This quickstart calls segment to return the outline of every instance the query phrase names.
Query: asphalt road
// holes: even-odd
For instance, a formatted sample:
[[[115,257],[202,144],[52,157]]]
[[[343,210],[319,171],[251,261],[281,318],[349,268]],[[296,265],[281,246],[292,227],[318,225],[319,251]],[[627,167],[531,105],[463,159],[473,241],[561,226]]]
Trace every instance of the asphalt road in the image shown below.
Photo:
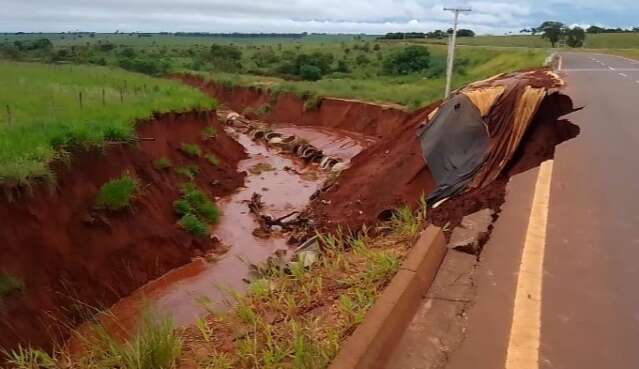
[[[520,367],[552,369],[604,369],[639,368],[639,62],[607,55],[574,53],[564,53],[562,57],[562,74],[567,83],[565,92],[571,96],[576,106],[585,106],[583,110],[568,117],[581,127],[581,134],[575,139],[558,146],[554,160],[550,187],[542,278],[541,311],[538,356]],[[485,249],[476,277],[477,294],[474,306],[469,310],[466,337],[460,347],[448,355],[447,369],[504,369],[508,353],[517,284],[533,199],[538,170],[533,170],[512,179],[503,212]]]

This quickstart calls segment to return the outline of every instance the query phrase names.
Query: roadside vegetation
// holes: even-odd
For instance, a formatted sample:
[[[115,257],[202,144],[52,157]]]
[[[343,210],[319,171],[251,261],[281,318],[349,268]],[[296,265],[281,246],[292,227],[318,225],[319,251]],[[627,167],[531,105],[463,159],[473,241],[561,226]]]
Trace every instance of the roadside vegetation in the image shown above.
[[[111,68],[92,66],[50,65],[27,63],[0,62],[0,100],[3,104],[0,108],[0,183],[13,183],[26,184],[36,177],[55,178],[48,164],[57,159],[64,160],[71,149],[101,146],[108,141],[119,141],[128,142],[135,139],[135,120],[149,118],[155,112],[183,111],[193,109],[210,109],[215,104],[200,92],[176,82],[153,78],[144,75]]]
[[[5,358],[10,369],[56,369],[60,368],[79,369],[99,368],[104,369],[173,369],[182,352],[183,339],[176,332],[173,322],[170,318],[162,316],[150,310],[146,310],[142,316],[133,336],[125,340],[119,335],[123,332],[131,332],[131,328],[124,326],[108,313],[101,313],[84,328],[73,332],[72,338],[81,348],[80,353],[72,354],[64,349],[58,349],[51,355],[43,350],[21,347],[10,352],[4,352]]]
[[[305,250],[290,262],[273,259],[257,268],[245,295],[228,291],[234,301],[228,311],[212,313],[198,320],[193,327],[174,329],[171,319],[148,313],[144,314],[135,335],[123,340],[119,332],[131,332],[108,313],[99,313],[87,329],[74,332],[73,341],[81,344],[82,350],[71,357],[63,348],[50,355],[42,351],[22,347],[5,354],[12,369],[57,368],[83,369],[94,368],[119,369],[151,369],[188,368],[211,369],[252,368],[284,368],[325,369],[337,353],[342,343],[360,324],[382,291],[399,269],[402,260],[414,243],[425,224],[425,211],[422,207],[415,212],[403,207],[389,221],[380,225],[374,237],[365,230],[358,234],[348,234],[339,230],[333,234],[317,234],[318,247]],[[185,197],[195,188],[184,188]]]

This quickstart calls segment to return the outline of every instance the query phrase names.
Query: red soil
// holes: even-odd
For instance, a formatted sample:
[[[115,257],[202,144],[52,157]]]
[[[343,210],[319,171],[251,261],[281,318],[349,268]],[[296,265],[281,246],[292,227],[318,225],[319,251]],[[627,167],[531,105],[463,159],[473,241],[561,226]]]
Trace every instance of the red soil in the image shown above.
[[[0,271],[20,277],[26,284],[25,290],[5,298],[0,309],[0,345],[10,349],[19,343],[48,347],[52,338],[63,336],[66,331],[59,323],[73,325],[82,320],[80,302],[93,306],[108,306],[147,282],[174,268],[188,263],[194,255],[198,255],[216,246],[211,241],[196,239],[176,226],[177,218],[172,207],[183,179],[172,170],[162,171],[154,169],[153,162],[160,157],[168,157],[175,167],[186,164],[196,164],[201,168],[196,182],[212,196],[225,196],[243,184],[244,174],[236,171],[237,162],[245,157],[242,146],[227,136],[221,126],[215,139],[204,142],[201,135],[204,127],[217,124],[214,112],[193,112],[182,114],[164,114],[138,124],[138,137],[154,139],[140,141],[137,145],[109,144],[105,149],[74,153],[71,166],[57,165],[57,186],[53,191],[42,185],[9,200],[7,196],[0,197],[0,218],[3,222],[0,238]],[[143,185],[141,193],[135,200],[132,209],[120,213],[94,210],[95,195],[102,184],[126,171],[136,176]],[[215,167],[203,159],[190,159],[178,150],[182,143],[197,143],[207,152],[213,153],[220,158],[221,164]]]
[[[381,138],[377,142],[352,159],[350,168],[342,173],[337,183],[316,197],[311,205],[311,209],[320,226],[329,230],[338,226],[356,229],[365,224],[373,224],[384,211],[405,204],[415,205],[421,196],[432,191],[435,183],[423,159],[416,133],[419,126],[439,102],[413,113],[392,107],[356,101],[327,98],[323,99],[318,109],[309,111],[304,110],[304,100],[292,94],[280,94],[274,98],[266,91],[256,88],[228,88],[204,81],[198,77],[181,75],[173,77],[200,89],[237,111],[242,112],[248,107],[254,109],[266,104],[272,104],[271,113],[261,119],[273,123],[288,122],[301,125],[335,127]],[[553,157],[556,145],[577,135],[579,127],[557,118],[572,111],[572,103],[566,95],[554,94],[545,99],[512,161],[503,175],[488,186],[456,197],[430,212],[431,221],[439,225],[450,223],[451,228],[458,224],[463,216],[487,207],[498,211],[504,200],[505,188],[509,177],[539,165],[543,161]],[[544,78],[537,84],[544,85]]]
[[[206,81],[199,77],[191,75],[177,75],[173,78],[200,89],[239,113],[249,112],[267,104],[271,104],[271,112],[259,119],[272,123],[291,123],[297,125],[330,127],[342,129],[378,138],[385,137],[404,124],[413,115],[396,107],[350,100],[331,98],[322,98],[319,106],[314,109],[305,109],[303,99],[291,93],[281,93],[274,97],[264,90],[257,88],[229,88],[210,82]],[[255,118],[254,114],[248,113],[247,118]]]

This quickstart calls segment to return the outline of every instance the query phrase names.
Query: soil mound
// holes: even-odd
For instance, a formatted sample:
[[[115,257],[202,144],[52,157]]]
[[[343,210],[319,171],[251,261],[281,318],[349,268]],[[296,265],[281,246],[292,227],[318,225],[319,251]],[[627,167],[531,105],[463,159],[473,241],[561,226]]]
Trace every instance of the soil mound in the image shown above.
[[[101,150],[72,152],[70,165],[57,164],[56,172],[58,179],[54,190],[43,184],[19,191],[13,188],[0,197],[0,217],[3,221],[0,237],[0,271],[21,278],[24,283],[23,291],[4,297],[0,306],[0,346],[11,348],[20,343],[48,348],[52,338],[64,336],[68,329],[86,318],[84,304],[95,307],[108,306],[147,282],[174,268],[188,263],[191,258],[217,246],[211,240],[195,238],[176,226],[177,219],[172,204],[179,196],[179,188],[187,179],[174,171],[180,166],[197,165],[199,169],[195,182],[212,197],[226,195],[243,184],[245,174],[236,172],[237,163],[245,156],[242,146],[229,137],[218,123],[214,112],[193,112],[181,114],[163,114],[138,124],[139,143],[133,144],[108,144]],[[101,185],[125,172],[135,176],[141,183],[141,190],[130,209],[118,212],[95,210],[95,198]],[[183,143],[198,144],[204,152],[213,154],[219,158],[219,165],[210,164],[204,157],[191,158],[179,149]],[[173,168],[159,169],[153,165],[158,158],[168,158]],[[214,138],[206,139],[202,136],[205,127],[218,127]]]

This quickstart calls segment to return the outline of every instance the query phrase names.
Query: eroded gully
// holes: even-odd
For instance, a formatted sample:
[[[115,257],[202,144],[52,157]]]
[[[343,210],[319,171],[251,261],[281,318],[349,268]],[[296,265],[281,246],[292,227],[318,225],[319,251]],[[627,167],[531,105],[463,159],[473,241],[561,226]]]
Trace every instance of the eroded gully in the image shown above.
[[[308,164],[293,155],[280,152],[262,142],[252,140],[250,136],[228,126],[226,130],[245,148],[249,157],[238,164],[238,171],[247,171],[245,185],[227,198],[217,199],[217,204],[222,212],[221,221],[210,230],[212,235],[229,249],[225,254],[194,258],[191,263],[171,271],[160,278],[147,284],[115,304],[110,310],[124,327],[133,327],[143,308],[151,307],[154,311],[172,316],[178,326],[192,324],[200,316],[209,311],[220,311],[233,302],[229,290],[241,293],[246,290],[246,282],[253,264],[260,264],[280,250],[292,252],[285,235],[275,233],[267,238],[257,237],[252,232],[260,226],[255,215],[249,211],[248,203],[255,193],[261,195],[264,206],[264,212],[276,218],[304,209],[312,196],[322,185],[330,173],[320,170],[317,164]],[[295,135],[329,155],[337,157],[347,162],[373,141],[369,138],[338,130],[319,127],[304,127],[288,125],[270,125],[271,129],[286,136]],[[270,170],[260,171],[253,170],[257,164]]]

